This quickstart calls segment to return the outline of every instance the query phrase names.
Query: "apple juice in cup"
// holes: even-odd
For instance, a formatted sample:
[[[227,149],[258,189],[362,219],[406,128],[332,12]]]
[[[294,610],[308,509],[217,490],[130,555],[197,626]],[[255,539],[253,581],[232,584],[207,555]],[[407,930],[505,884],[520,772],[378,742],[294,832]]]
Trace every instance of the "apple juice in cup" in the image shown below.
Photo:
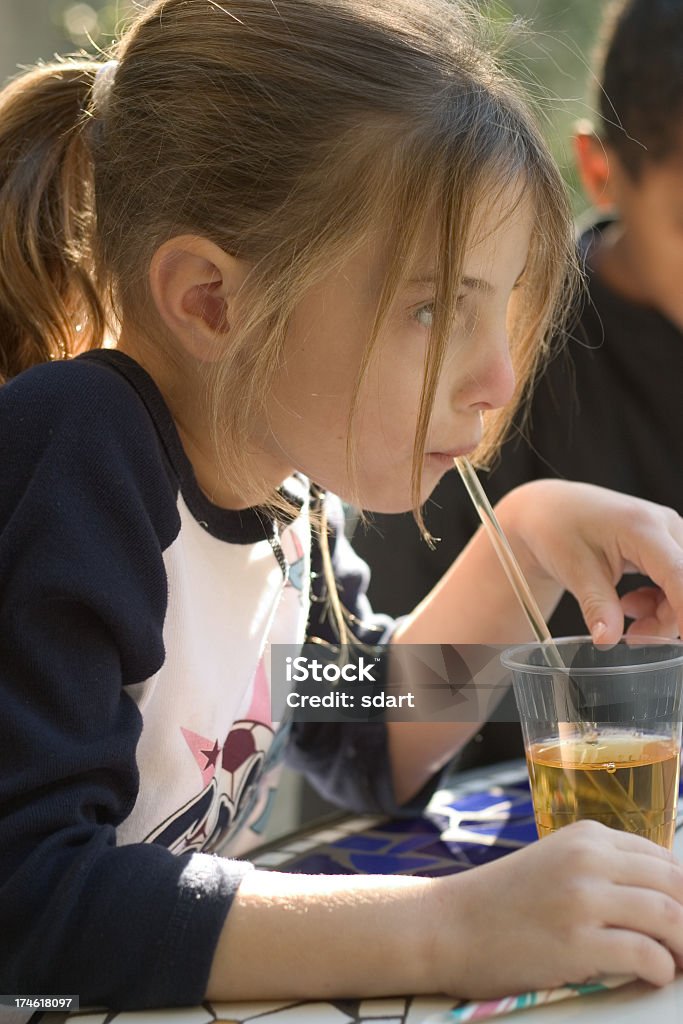
[[[592,819],[614,828],[636,833],[670,849],[674,838],[679,783],[683,679],[683,642],[653,638],[623,639],[614,647],[595,646],[589,638],[555,639],[565,667],[561,670],[548,666],[541,643],[525,644],[504,652],[502,662],[512,672],[513,684],[521,719],[536,822],[541,837],[577,820]]]

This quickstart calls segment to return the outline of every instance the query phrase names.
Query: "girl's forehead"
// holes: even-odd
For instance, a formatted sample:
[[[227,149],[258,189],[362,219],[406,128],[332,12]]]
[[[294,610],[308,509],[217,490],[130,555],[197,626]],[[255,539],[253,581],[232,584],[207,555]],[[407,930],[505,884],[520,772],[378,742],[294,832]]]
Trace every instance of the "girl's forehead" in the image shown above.
[[[534,220],[534,210],[531,196],[516,183],[483,200],[475,210],[473,218],[465,237],[458,233],[457,223],[454,228],[455,237],[448,241],[449,250],[458,249],[463,253],[465,261],[491,258],[501,240],[511,232],[519,232],[526,235]],[[439,261],[442,236],[437,215],[433,214],[427,220],[418,240],[413,259],[407,269],[410,277],[418,279],[432,276]]]
[[[464,238],[455,224],[455,237],[448,241],[449,252],[463,255],[466,274],[493,261],[498,245],[512,232],[517,232],[522,239],[527,238],[533,218],[531,199],[516,184],[492,193],[491,198],[483,200],[475,210],[473,220]],[[378,296],[388,277],[396,272],[396,239],[401,225],[390,225],[385,222],[367,233],[336,270],[332,270],[328,278],[360,289],[369,296]],[[441,211],[431,210],[426,216],[418,231],[412,251],[399,268],[403,283],[414,287],[434,285],[441,258],[440,247],[444,244],[441,228]]]

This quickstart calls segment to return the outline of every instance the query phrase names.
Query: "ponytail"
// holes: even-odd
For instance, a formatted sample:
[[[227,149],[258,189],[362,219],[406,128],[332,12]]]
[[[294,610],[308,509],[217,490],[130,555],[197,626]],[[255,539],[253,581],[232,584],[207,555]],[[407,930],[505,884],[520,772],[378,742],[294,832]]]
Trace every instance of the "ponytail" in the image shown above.
[[[66,358],[76,352],[101,345],[105,326],[104,308],[96,290],[92,240],[94,216],[92,164],[85,129],[90,119],[86,113],[98,63],[83,60],[38,66],[12,82],[0,93],[0,384],[32,365],[51,359]]]

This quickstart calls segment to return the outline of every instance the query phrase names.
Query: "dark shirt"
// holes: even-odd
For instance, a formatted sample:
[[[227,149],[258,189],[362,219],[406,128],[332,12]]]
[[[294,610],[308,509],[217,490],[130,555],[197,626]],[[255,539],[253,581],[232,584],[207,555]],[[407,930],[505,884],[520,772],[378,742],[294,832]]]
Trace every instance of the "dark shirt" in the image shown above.
[[[306,635],[332,643],[319,544],[305,514],[307,481],[298,516],[286,527],[257,509],[230,511],[213,506],[199,488],[164,400],[144,370],[126,355],[103,350],[28,370],[0,389],[0,990],[7,992],[77,992],[86,1004],[128,1008],[198,1003],[202,998],[218,937],[247,863],[223,854],[223,841],[246,836],[259,786],[282,754],[318,784],[326,798],[359,810],[396,812],[384,723],[271,723],[265,660],[266,641],[298,643]],[[373,643],[387,638],[393,623],[372,613],[365,596],[368,572],[344,538],[341,504],[328,496],[329,550],[341,599],[353,616],[357,635]]]
[[[552,357],[535,389],[524,436],[514,429],[502,451],[498,466],[481,477],[492,503],[525,481],[548,477],[590,482],[683,510],[683,477],[679,462],[676,426],[681,408],[680,378],[676,369],[683,350],[682,332],[655,310],[629,302],[604,284],[590,268],[590,252],[603,223],[582,234],[579,246],[586,259],[588,293],[581,301],[579,314],[565,345]],[[353,547],[371,567],[370,601],[391,615],[403,615],[412,609],[447,570],[478,526],[477,518],[456,471],[446,474],[426,505],[425,520],[430,532],[441,539],[433,552],[421,538],[412,515],[373,515],[368,528],[358,527]],[[522,753],[518,726],[489,725],[462,756],[461,766],[487,762]],[[549,623],[555,637],[587,633],[575,599],[566,594]],[[628,578],[623,589],[631,589],[645,581],[636,576]]]

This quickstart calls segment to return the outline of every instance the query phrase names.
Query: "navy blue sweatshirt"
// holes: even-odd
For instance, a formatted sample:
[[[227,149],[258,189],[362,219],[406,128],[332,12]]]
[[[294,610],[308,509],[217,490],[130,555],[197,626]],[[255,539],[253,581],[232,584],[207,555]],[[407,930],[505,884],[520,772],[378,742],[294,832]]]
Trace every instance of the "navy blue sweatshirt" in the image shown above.
[[[323,613],[321,554],[309,527],[309,483],[293,477],[284,490],[300,513],[280,524],[261,510],[229,511],[213,505],[199,488],[163,398],[144,369],[124,354],[104,350],[29,370],[0,389],[0,991],[77,992],[83,1004],[128,1008],[193,1004],[202,1000],[216,944],[236,889],[249,865],[238,857],[261,827],[261,804],[284,753],[315,780],[327,796],[357,810],[394,810],[384,724],[278,726],[270,720],[269,644],[302,642],[307,635],[333,640]],[[372,616],[365,594],[369,574],[343,537],[339,504],[329,504],[332,558],[343,602],[361,622],[360,632],[378,642],[387,637],[392,620]]]

